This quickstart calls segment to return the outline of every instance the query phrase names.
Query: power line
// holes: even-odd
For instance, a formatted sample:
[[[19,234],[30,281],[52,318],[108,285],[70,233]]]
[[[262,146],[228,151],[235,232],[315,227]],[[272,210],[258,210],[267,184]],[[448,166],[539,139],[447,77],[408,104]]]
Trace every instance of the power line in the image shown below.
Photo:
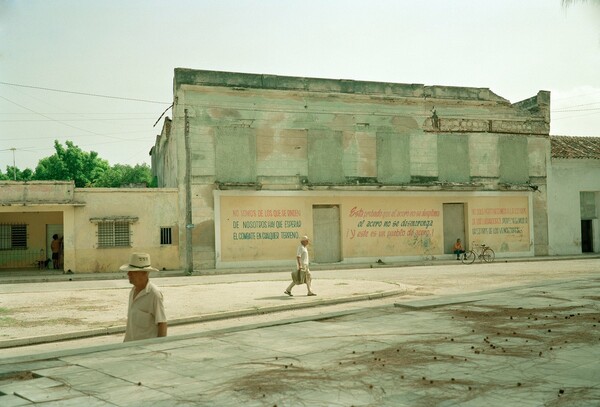
[[[69,91],[65,90],[42,87],[27,85],[18,84],[5,82],[0,81],[0,84],[11,86],[42,90],[63,93],[81,95],[85,96],[105,98],[121,100],[141,102],[147,103],[162,104],[170,104],[173,102],[164,102],[151,100],[132,98],[114,96],[97,94],[83,92]]]
[[[81,116],[96,115],[104,115],[108,116],[113,115],[155,115],[155,112],[88,112],[84,113],[64,112],[41,112],[35,114],[58,115],[64,116],[71,115]],[[32,115],[32,113],[20,112],[0,112],[0,115],[21,116],[28,115]]]
[[[596,108],[580,109],[574,109],[567,108],[563,109],[551,110],[552,113],[556,113],[575,112],[596,111],[600,111],[600,108]]]
[[[77,130],[84,131],[88,133],[96,134],[97,136],[97,133],[77,127],[64,122],[59,120],[54,119],[48,116],[35,111],[29,108],[2,96],[0,96],[0,98],[5,100],[33,113],[37,114],[49,120]]]
[[[600,104],[600,101],[596,101],[598,102],[587,103],[583,104],[575,105],[564,107],[558,107],[558,109],[567,109],[575,107],[589,106],[594,105]]]
[[[64,122],[73,122],[82,121],[86,122],[91,121],[143,121],[154,119],[151,117],[145,118],[141,117],[139,118],[92,118],[70,119],[63,119]],[[47,119],[0,119],[0,122],[6,123],[7,122],[37,122],[58,121],[54,119],[45,118]]]
[[[570,99],[577,98],[581,98],[598,94],[600,93],[600,91],[595,91],[597,92],[591,92],[593,93],[575,95],[571,96],[567,96],[559,98],[554,98],[551,100],[556,101]]]

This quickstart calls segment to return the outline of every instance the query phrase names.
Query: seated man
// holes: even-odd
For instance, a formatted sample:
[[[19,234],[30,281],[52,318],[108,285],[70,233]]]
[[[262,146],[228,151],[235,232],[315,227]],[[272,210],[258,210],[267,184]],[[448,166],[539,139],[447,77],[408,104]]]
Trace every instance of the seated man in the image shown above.
[[[459,237],[453,247],[453,253],[456,254],[457,258],[455,259],[460,260],[460,255],[465,253],[465,251],[462,245],[461,240]]]

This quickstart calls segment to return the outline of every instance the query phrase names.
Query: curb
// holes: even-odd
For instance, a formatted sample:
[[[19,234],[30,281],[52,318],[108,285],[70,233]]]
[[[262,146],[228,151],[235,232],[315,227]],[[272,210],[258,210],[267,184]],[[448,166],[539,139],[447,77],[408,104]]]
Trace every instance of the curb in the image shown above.
[[[6,271],[0,270],[0,284],[10,284],[79,281],[110,280],[118,280],[127,279],[126,275],[119,271],[103,273],[82,273],[66,274],[55,272],[45,274],[41,271],[35,270],[32,274],[20,275],[18,271]],[[418,267],[425,266],[429,267],[456,264],[451,258],[425,258],[420,260],[402,261],[392,261],[381,264],[371,262],[363,263],[331,264],[321,264],[313,263],[311,271],[332,270],[378,269],[393,268]],[[217,275],[260,274],[284,272],[289,272],[289,267],[260,267],[245,269],[231,269],[227,268],[195,270],[191,276],[213,276]],[[600,253],[588,253],[590,254],[544,256],[530,257],[497,257],[495,263],[505,263],[558,261],[600,259]],[[161,270],[152,276],[154,278],[190,276],[182,269],[174,270]]]
[[[406,289],[398,289],[366,294],[319,300],[308,302],[252,308],[186,317],[173,319],[168,321],[169,326],[173,326],[214,321],[278,312],[334,305],[345,303],[371,300],[400,295],[406,292]],[[19,338],[0,341],[0,349],[33,345],[78,339],[100,336],[117,334],[125,332],[125,326],[112,326],[114,327],[92,329],[90,330],[69,332],[42,336]]]

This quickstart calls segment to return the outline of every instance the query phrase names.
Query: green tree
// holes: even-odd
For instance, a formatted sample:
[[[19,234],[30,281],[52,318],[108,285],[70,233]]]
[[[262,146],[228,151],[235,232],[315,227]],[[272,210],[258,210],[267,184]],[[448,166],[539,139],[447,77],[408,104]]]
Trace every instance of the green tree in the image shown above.
[[[0,180],[9,180],[24,181],[28,181],[33,179],[33,171],[28,168],[22,171],[16,167],[10,166],[6,166],[6,174],[4,174],[0,170]]]
[[[93,151],[89,152],[84,152],[70,141],[66,141],[66,149],[56,139],[54,145],[56,153],[51,156],[44,158],[39,161],[34,174],[34,179],[41,180],[73,180],[76,187],[83,187],[92,185],[110,168],[108,162],[98,157],[97,153]]]
[[[95,187],[119,187],[131,184],[144,184],[149,187],[152,181],[151,168],[145,163],[143,164],[136,164],[133,168],[129,165],[117,164],[111,167],[102,174],[93,185]]]

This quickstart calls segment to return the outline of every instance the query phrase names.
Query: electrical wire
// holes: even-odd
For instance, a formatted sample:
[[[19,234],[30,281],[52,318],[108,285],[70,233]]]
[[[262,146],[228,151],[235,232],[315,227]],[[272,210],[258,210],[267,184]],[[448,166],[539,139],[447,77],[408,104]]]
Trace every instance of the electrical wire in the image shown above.
[[[63,93],[94,97],[114,99],[121,100],[141,102],[147,103],[162,104],[170,104],[173,102],[165,102],[143,99],[131,98],[114,96],[72,91],[42,87],[29,85],[25,85],[6,82],[0,81],[0,84],[11,86],[42,90]]]
[[[35,111],[29,108],[2,96],[0,96],[0,98],[5,100],[17,106],[50,120],[51,121],[59,123],[71,128],[78,130],[87,132],[88,133],[97,134],[91,131],[77,127],[61,121],[59,120],[54,119],[48,116],[41,113]]]

